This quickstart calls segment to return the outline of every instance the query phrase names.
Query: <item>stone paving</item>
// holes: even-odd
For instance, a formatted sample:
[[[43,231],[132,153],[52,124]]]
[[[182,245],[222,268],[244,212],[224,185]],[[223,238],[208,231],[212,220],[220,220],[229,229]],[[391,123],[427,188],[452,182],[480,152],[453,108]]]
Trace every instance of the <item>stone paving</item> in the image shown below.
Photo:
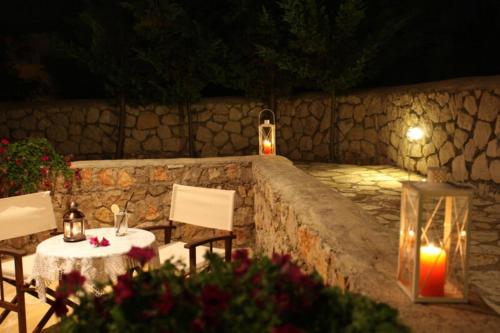
[[[421,180],[423,177],[413,173],[409,176],[408,172],[398,168],[386,165],[370,166],[317,163],[299,163],[295,165],[333,188],[359,205],[374,217],[374,222],[379,223],[381,227],[386,228],[393,232],[396,238],[399,232],[401,185],[400,181],[415,180]],[[473,204],[471,232],[470,280],[473,289],[478,292],[486,303],[500,315],[500,196],[485,198],[474,197]]]

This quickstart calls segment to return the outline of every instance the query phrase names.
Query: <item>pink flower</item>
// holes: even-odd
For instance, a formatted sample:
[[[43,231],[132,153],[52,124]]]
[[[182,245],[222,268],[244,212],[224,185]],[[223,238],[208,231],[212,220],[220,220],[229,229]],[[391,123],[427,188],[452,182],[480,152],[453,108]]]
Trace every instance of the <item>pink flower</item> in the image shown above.
[[[164,291],[160,297],[159,301],[156,305],[156,307],[161,315],[165,315],[169,313],[173,306],[173,300],[172,293],[170,287],[168,283],[164,283]]]
[[[8,145],[10,143],[8,139],[4,138],[1,140],[1,143],[4,145]]]
[[[251,262],[248,256],[248,251],[244,249],[241,249],[234,252],[232,258],[233,256],[234,264],[234,271],[236,275],[242,275],[246,273],[249,267]]]
[[[105,247],[110,245],[110,243],[104,236],[100,242],[99,241],[99,246]]]
[[[127,299],[133,296],[132,281],[131,277],[127,274],[125,274],[118,276],[117,284],[113,287],[115,294],[115,303],[120,304]]]
[[[101,241],[99,241],[98,236],[97,236],[90,237],[89,242],[89,243],[95,247],[105,247],[110,245],[109,239],[108,241],[104,236]]]
[[[55,296],[54,307],[56,315],[60,317],[65,316],[68,311],[68,309],[66,305],[66,301],[67,295],[58,291],[56,291]]]
[[[92,236],[94,237],[90,237],[89,242],[89,243],[95,247],[98,247],[99,245],[99,241],[97,236]]]
[[[140,262],[143,265],[154,257],[156,254],[154,250],[150,248],[146,247],[147,248],[142,248],[133,246],[127,255],[131,258],[136,260]]]
[[[1,147],[0,145],[0,154],[2,154],[6,151],[5,147]]]
[[[212,284],[207,284],[203,289],[201,293],[201,299],[204,309],[204,313],[207,317],[214,318],[219,315],[221,311],[224,311],[227,307],[230,299],[229,295],[217,286]]]
[[[17,159],[16,158],[15,164],[18,166],[21,164],[21,160]]]
[[[47,176],[49,172],[48,168],[44,167],[40,169],[41,175],[43,176]]]
[[[44,161],[45,162],[49,160],[49,156],[45,155],[41,157],[41,161]]]

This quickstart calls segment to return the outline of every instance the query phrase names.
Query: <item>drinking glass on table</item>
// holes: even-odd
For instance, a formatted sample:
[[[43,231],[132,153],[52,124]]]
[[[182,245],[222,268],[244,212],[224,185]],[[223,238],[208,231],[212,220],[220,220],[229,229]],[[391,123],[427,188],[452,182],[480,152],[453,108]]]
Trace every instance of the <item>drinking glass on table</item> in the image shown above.
[[[119,213],[114,214],[114,226],[116,230],[116,236],[123,236],[127,234],[128,228],[128,220],[131,214],[127,212],[123,211],[117,212]]]

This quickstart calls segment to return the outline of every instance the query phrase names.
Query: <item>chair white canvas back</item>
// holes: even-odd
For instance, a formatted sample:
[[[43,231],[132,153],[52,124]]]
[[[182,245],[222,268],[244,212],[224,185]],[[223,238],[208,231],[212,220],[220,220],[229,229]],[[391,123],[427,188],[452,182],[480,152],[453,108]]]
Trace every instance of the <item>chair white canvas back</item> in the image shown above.
[[[56,228],[56,222],[51,199],[49,191],[4,198],[0,199],[0,240],[4,240],[36,233]]]
[[[197,187],[174,184],[173,188],[170,212],[170,220],[209,228],[232,231],[233,225],[234,199],[235,191]]]

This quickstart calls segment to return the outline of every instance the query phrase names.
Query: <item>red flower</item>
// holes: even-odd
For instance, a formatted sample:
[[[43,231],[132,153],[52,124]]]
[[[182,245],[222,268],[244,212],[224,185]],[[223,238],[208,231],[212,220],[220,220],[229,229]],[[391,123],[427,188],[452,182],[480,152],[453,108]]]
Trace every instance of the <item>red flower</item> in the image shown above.
[[[1,147],[0,145],[0,154],[2,154],[6,151],[5,147]]]
[[[76,169],[74,173],[75,179],[78,182],[82,181],[81,180],[81,169]]]
[[[272,257],[272,263],[273,263],[278,266],[281,267],[290,262],[291,258],[290,255],[287,254],[281,255],[274,253]]]
[[[8,139],[4,138],[1,140],[1,143],[4,145],[8,145],[10,143]]]
[[[203,289],[201,293],[201,300],[204,310],[204,315],[210,318],[214,318],[220,315],[220,312],[225,310],[227,308],[229,301],[229,295],[217,286],[212,284],[207,284]]]
[[[66,189],[70,189],[72,187],[72,183],[69,181],[65,181],[64,184],[64,188]]]
[[[92,245],[96,247],[100,246],[99,245],[99,243],[98,236],[92,236],[94,237],[90,237],[89,242]]]
[[[49,172],[48,168],[44,167],[40,169],[41,175],[43,176],[47,176]]]
[[[100,242],[99,241],[99,246],[105,247],[110,245],[110,243],[104,236]]]
[[[68,311],[66,304],[66,300],[67,296],[63,293],[56,291],[55,296],[54,308],[55,310],[56,315],[60,317],[65,316]]]
[[[246,273],[251,263],[251,261],[248,256],[248,251],[244,249],[239,249],[241,250],[236,250],[233,254],[234,267],[234,271],[236,275],[242,275]]]
[[[204,332],[205,330],[205,322],[200,318],[196,318],[191,322],[192,330],[195,332]]]
[[[285,325],[278,326],[273,328],[271,332],[274,333],[304,333],[306,332],[290,324],[283,324]]]
[[[133,246],[127,255],[131,258],[136,260],[140,262],[143,265],[154,257],[156,254],[154,250],[150,248],[146,247],[147,248],[142,248]]]
[[[61,283],[56,290],[61,298],[65,298],[74,293],[83,286],[85,281],[85,277],[81,275],[82,274],[78,271],[75,270],[67,274],[63,274],[61,279]]]
[[[44,161],[45,162],[49,160],[49,156],[45,155],[41,157],[41,161]]]
[[[115,293],[115,297],[114,297],[116,304],[120,304],[127,299],[133,296],[132,281],[131,277],[127,274],[124,274],[119,276],[116,284],[113,288]]]
[[[278,292],[275,296],[275,300],[278,312],[281,313],[286,312],[290,310],[291,306],[290,298],[286,292]]]
[[[16,158],[15,164],[18,166],[21,164],[21,160],[17,159]]]
[[[164,285],[164,291],[160,297],[159,301],[156,305],[156,307],[161,315],[165,315],[169,313],[173,306],[173,300],[172,293],[170,287],[167,282]]]

